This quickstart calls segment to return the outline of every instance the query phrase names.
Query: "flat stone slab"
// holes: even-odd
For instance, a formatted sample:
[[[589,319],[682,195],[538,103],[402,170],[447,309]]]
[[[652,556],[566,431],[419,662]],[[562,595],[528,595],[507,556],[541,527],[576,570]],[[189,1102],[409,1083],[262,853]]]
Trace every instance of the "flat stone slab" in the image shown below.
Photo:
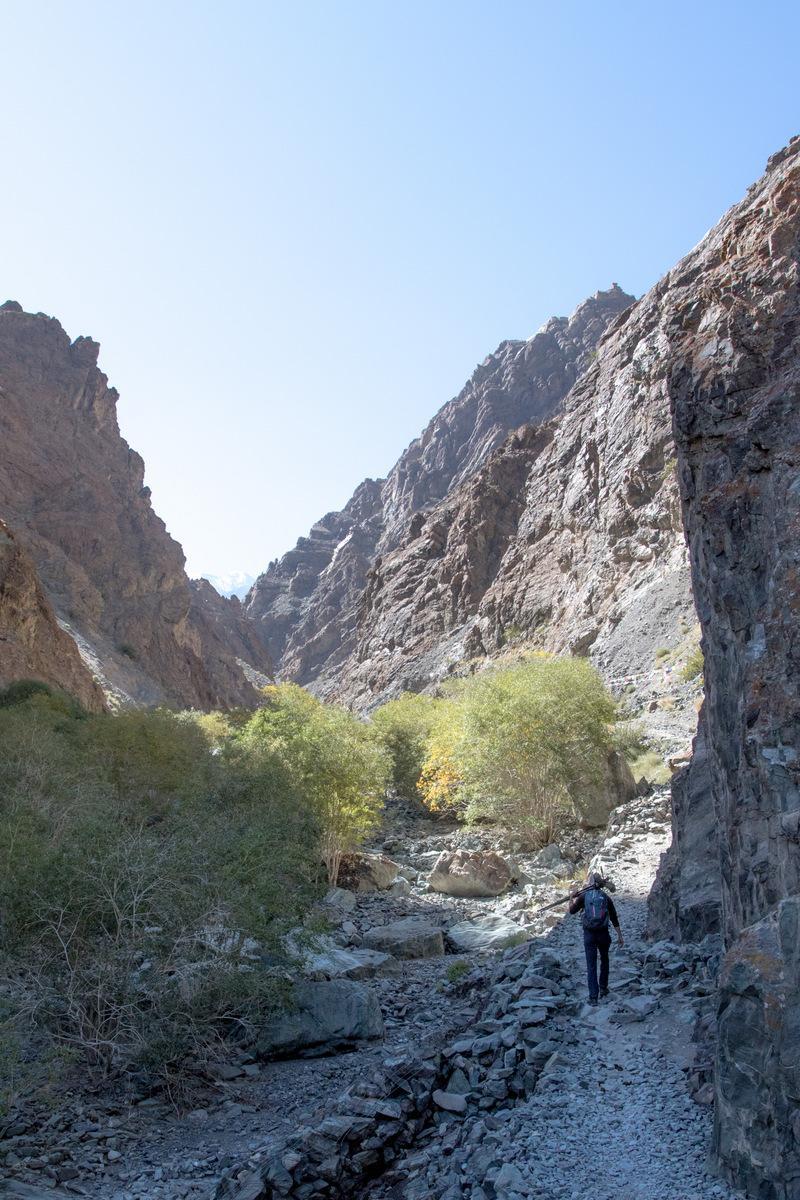
[[[340,978],[357,980],[371,978],[379,974],[388,974],[399,970],[399,965],[392,955],[377,950],[361,948],[344,948],[328,942],[317,952],[309,952],[304,959],[304,970],[312,975],[323,975],[328,979]]]
[[[467,1110],[467,1100],[465,1095],[461,1094],[435,1090],[432,1094],[432,1100],[437,1107],[443,1110],[456,1114],[464,1114]]]
[[[292,999],[294,1007],[261,1027],[256,1042],[256,1053],[263,1058],[285,1057],[314,1048],[337,1046],[384,1036],[384,1027],[377,994],[363,983],[342,979],[327,981],[301,983],[294,988]]]
[[[460,922],[447,929],[447,940],[456,950],[468,952],[487,952],[506,948],[515,940],[527,940],[530,935],[527,929],[506,917],[499,915],[489,915],[469,921]]]
[[[383,926],[376,926],[365,933],[363,939],[364,947],[405,959],[434,957],[444,953],[444,942],[441,930],[436,926],[421,919],[412,917]]]

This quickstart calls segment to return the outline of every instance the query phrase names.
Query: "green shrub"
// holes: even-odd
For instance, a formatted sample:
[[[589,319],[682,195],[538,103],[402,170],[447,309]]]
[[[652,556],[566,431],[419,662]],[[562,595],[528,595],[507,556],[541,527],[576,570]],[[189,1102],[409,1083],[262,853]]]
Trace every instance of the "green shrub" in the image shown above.
[[[471,970],[471,964],[465,960],[457,960],[448,966],[446,974],[448,982],[452,984],[458,983]]]
[[[661,785],[670,781],[671,771],[660,754],[651,749],[644,751],[629,761],[631,772],[637,781],[643,778],[655,785]]]
[[[441,702],[428,695],[405,693],[399,698],[383,705],[372,715],[372,729],[379,744],[390,756],[392,767],[391,782],[399,795],[406,798],[413,798],[419,795],[417,787],[425,758],[427,745],[436,719],[436,711]]]
[[[658,647],[655,652],[655,657],[657,661],[662,659],[668,656],[670,652],[669,648],[665,647]]]
[[[649,745],[645,728],[641,721],[632,720],[617,723],[614,732],[614,748],[624,756],[629,763],[635,760],[647,750]]]
[[[0,708],[9,707],[22,703],[37,695],[52,696],[54,691],[52,687],[42,681],[34,680],[18,680],[0,690]]]
[[[34,680],[19,680],[0,690],[0,709],[9,708],[34,702],[44,710],[76,718],[86,715],[86,711],[79,702],[67,693],[54,688],[42,681]]]
[[[688,656],[680,674],[681,679],[685,682],[690,682],[696,679],[702,675],[704,671],[704,654],[699,644]]]
[[[463,805],[469,819],[489,818],[521,831],[532,841],[550,840],[568,812],[603,782],[608,755],[613,746],[611,728],[615,719],[615,706],[596,672],[585,659],[537,655],[518,665],[490,670],[454,685],[448,702],[439,708],[419,786],[428,804],[435,810]]]
[[[46,1058],[68,1051],[100,1076],[134,1063],[156,1073],[176,1095],[187,1058],[197,1063],[224,1052],[224,1039],[252,1028],[281,997],[281,984],[261,965],[262,954],[281,955],[282,939],[319,894],[319,823],[301,781],[277,753],[248,749],[233,733],[225,739],[196,720],[163,712],[125,712],[115,716],[69,716],[50,694],[37,689],[0,711],[0,993],[14,998],[9,1015],[0,1014],[0,1043],[8,1049],[0,1088],[8,1097],[15,1088],[14,1045],[33,1036],[43,1053],[32,1058],[29,1042],[20,1051],[34,1079]]]
[[[241,733],[241,743],[251,751],[278,757],[289,777],[307,802],[319,828],[319,853],[327,869],[329,882],[335,884],[342,856],[358,847],[379,822],[391,767],[389,755],[364,724],[343,708],[323,704],[297,685],[282,684],[264,689],[265,705],[250,720]]]

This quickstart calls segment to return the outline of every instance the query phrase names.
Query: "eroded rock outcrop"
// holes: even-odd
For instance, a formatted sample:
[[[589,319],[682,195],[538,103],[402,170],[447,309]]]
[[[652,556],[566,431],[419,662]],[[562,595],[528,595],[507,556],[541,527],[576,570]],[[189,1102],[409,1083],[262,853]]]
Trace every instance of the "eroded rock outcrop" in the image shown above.
[[[97,365],[99,346],[88,338],[70,339],[56,319],[25,313],[14,301],[0,306],[0,427],[4,446],[0,469],[0,509],[29,552],[50,602],[108,692],[143,703],[166,702],[203,708],[253,702],[257,695],[237,659],[242,658],[268,673],[268,658],[259,629],[229,608],[225,621],[219,620],[219,606],[201,592],[193,592],[185,572],[183,553],[152,509],[142,460],[120,436],[116,412],[117,394]]]
[[[426,523],[423,514],[470,480],[511,431],[524,424],[544,421],[557,411],[576,378],[586,366],[608,324],[634,300],[615,285],[583,302],[569,319],[553,318],[528,341],[506,341],[478,367],[461,393],[442,408],[418,440],[409,446],[385,481],[366,480],[341,512],[327,514],[294,549],[267,568],[246,599],[246,613],[262,622],[273,659],[281,677],[312,685],[319,693],[341,693],[343,681],[352,675],[357,640],[366,628],[380,637],[370,597],[364,611],[364,595],[369,573],[381,559],[409,539],[415,540]],[[401,581],[390,599],[399,612],[396,630],[387,632],[389,640],[400,637],[404,619],[401,589],[412,586]],[[483,538],[502,546],[501,529],[513,527],[513,519],[497,513],[498,530],[492,531],[484,521]],[[474,569],[484,580],[480,596],[492,576],[492,567],[481,563],[477,554]],[[510,497],[503,482],[498,500],[501,507]]]
[[[39,579],[33,561],[5,522],[0,521],[0,688],[23,679],[37,680],[70,693],[90,711],[102,711],[106,708],[103,694],[83,662],[73,639],[61,629]]]
[[[717,820],[712,793],[712,785],[704,715],[701,713],[691,761],[676,772],[671,784],[673,841],[662,862],[649,904],[649,930],[653,937],[679,941],[700,942],[709,933],[718,933],[721,928],[721,885]]]

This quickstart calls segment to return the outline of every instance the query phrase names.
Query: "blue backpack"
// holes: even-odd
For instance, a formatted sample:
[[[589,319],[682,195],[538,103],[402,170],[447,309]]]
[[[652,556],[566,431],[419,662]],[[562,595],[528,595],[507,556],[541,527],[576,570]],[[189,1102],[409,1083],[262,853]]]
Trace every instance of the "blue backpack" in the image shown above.
[[[596,888],[591,888],[584,895],[583,927],[589,930],[598,930],[607,927],[609,918],[608,911],[608,900],[604,892]]]

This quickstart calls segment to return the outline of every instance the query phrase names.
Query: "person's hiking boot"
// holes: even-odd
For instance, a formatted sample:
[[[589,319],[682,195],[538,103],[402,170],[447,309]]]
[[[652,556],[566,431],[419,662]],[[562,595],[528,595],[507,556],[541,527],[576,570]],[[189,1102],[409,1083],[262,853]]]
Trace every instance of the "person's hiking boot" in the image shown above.
[[[598,1006],[598,999],[596,998],[589,998],[588,1003],[591,1006]]]
[[[609,994],[609,988],[601,988],[599,992],[599,998],[606,998]]]

